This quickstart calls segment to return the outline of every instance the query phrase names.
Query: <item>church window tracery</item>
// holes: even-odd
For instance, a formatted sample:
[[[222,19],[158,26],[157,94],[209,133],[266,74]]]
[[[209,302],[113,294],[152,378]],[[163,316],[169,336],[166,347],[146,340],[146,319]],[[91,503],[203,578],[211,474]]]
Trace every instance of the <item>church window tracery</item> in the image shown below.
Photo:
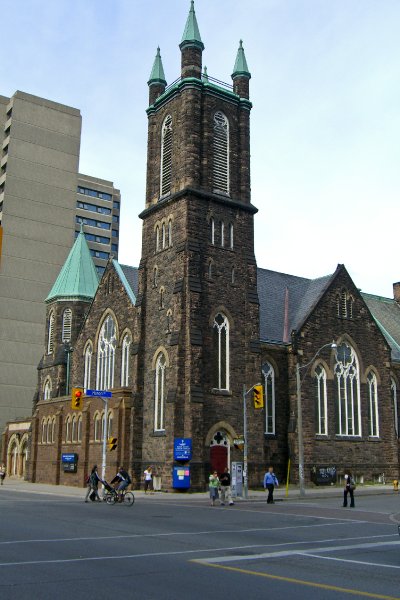
[[[317,435],[328,435],[327,407],[327,387],[326,383],[327,379],[326,372],[323,366],[320,363],[315,369],[316,397],[316,431]]]
[[[217,389],[222,390],[229,390],[229,322],[226,316],[221,313],[219,313],[215,316],[213,324],[214,340],[213,339],[214,355],[215,379],[214,384]]]
[[[265,421],[265,430],[266,434],[275,434],[275,373],[272,366],[268,361],[263,365],[262,369],[264,393]]]
[[[377,380],[376,376],[374,372],[370,371],[367,376],[368,394],[368,414],[369,436],[372,437],[379,437],[379,420],[378,397],[378,387]]]
[[[49,314],[48,331],[48,337],[47,354],[51,354],[53,352],[54,340],[54,324],[55,318],[54,311],[51,311],[50,316]]]
[[[165,431],[165,425],[164,421],[165,415],[166,385],[166,359],[163,353],[160,353],[157,358],[156,362],[155,381],[155,400],[154,423],[154,431]]]
[[[357,436],[361,436],[361,416],[360,397],[359,374],[359,366],[357,357],[352,347],[344,341],[337,347],[336,352],[335,376],[337,385],[337,435]]]
[[[116,332],[116,327],[113,319],[111,315],[108,315],[103,324],[100,332],[98,344],[97,375],[96,388],[107,390],[113,387],[114,383],[115,350],[117,345]]]
[[[71,339],[72,316],[72,311],[70,308],[66,308],[63,313],[62,332],[62,341],[65,342],[69,342]]]
[[[132,340],[130,334],[126,334],[123,339],[122,346],[122,350],[121,373],[121,387],[128,387],[129,385],[130,374],[129,370],[130,364],[130,348]]]

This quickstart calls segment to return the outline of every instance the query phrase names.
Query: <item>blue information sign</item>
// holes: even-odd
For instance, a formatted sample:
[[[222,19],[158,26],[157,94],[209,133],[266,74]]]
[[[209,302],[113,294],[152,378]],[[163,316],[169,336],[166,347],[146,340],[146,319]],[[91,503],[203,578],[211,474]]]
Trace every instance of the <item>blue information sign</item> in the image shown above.
[[[192,438],[174,438],[174,460],[181,461],[187,461],[191,460],[192,456]]]
[[[110,398],[112,397],[112,393],[111,391],[99,390],[89,389],[87,390],[86,391],[86,396],[99,397]]]
[[[75,453],[64,453],[66,454],[62,454],[61,459],[62,463],[76,463],[78,460],[78,455]]]

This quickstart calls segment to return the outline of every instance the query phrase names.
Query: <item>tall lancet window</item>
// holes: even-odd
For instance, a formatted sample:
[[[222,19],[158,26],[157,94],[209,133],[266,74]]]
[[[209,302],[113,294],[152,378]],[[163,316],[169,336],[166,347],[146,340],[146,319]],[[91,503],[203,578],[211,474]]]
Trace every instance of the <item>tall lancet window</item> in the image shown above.
[[[213,191],[217,193],[229,194],[229,123],[227,118],[220,110],[214,114],[214,135],[213,148],[214,152],[213,171]]]
[[[215,388],[222,390],[229,390],[229,322],[225,315],[220,313],[215,316],[213,325],[214,337],[214,381]]]
[[[162,127],[161,142],[161,158],[160,181],[160,196],[162,197],[170,194],[171,190],[172,168],[172,118],[169,114],[165,119]]]
[[[157,358],[156,364],[155,381],[155,399],[154,422],[154,431],[163,431],[165,428],[165,410],[166,388],[165,374],[166,366],[166,359],[163,353],[160,353]]]
[[[47,350],[47,354],[51,354],[53,352],[54,340],[54,328],[55,318],[54,311],[51,311],[48,322],[48,337]]]
[[[102,390],[107,390],[113,387],[114,383],[115,350],[117,345],[116,332],[115,324],[113,318],[109,315],[105,320],[102,326],[100,333],[98,345],[97,372],[96,388]]]

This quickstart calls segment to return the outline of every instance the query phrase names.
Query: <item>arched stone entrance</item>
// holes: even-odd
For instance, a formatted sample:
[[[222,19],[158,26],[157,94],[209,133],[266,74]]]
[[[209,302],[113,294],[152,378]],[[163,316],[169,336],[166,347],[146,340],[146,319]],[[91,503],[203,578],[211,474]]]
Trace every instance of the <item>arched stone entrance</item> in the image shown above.
[[[224,430],[218,430],[214,435],[211,440],[210,445],[210,456],[211,472],[216,471],[221,475],[226,467],[229,466],[230,453],[230,445],[228,437]]]
[[[14,434],[9,441],[7,451],[7,472],[8,476],[20,477],[24,477],[26,473],[26,466],[28,455],[28,439],[27,434],[20,438],[19,434]]]

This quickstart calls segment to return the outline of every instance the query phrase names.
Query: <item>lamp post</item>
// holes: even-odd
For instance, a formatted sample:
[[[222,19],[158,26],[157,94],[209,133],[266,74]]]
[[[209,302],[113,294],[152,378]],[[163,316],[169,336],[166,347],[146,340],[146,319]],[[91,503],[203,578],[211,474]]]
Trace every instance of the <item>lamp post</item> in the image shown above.
[[[248,394],[252,391],[254,387],[262,384],[258,383],[250,387],[246,392],[246,384],[243,385],[243,434],[244,438],[243,455],[243,480],[244,496],[247,500],[248,496],[248,454],[247,431],[247,413],[246,398]]]
[[[326,344],[319,348],[311,360],[304,365],[300,365],[299,359],[297,356],[296,371],[297,408],[297,418],[298,440],[298,462],[299,478],[300,496],[305,496],[305,486],[304,463],[304,442],[303,435],[302,412],[301,387],[303,381],[300,376],[300,371],[309,367],[320,353],[324,349],[328,347],[332,349],[338,347],[334,340],[330,343]]]

